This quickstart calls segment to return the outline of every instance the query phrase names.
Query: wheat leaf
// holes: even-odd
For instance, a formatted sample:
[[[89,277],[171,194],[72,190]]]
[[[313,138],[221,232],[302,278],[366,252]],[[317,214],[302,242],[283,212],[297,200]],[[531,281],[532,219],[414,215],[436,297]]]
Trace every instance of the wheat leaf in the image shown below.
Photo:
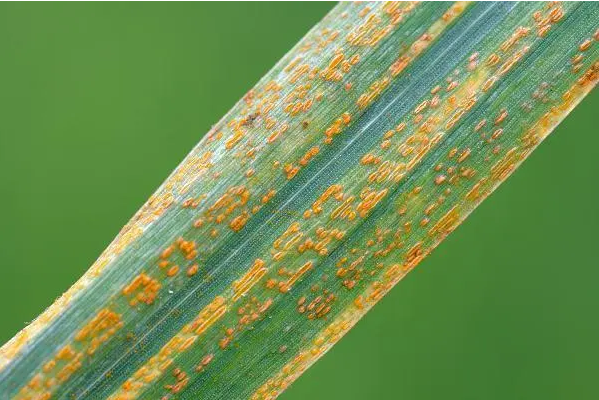
[[[93,266],[72,288],[0,350],[0,397],[18,399],[273,399],[345,334],[383,296],[453,230],[478,204],[509,176],[566,115],[593,89],[599,76],[599,6],[590,3],[340,3],[213,127],[114,240]]]

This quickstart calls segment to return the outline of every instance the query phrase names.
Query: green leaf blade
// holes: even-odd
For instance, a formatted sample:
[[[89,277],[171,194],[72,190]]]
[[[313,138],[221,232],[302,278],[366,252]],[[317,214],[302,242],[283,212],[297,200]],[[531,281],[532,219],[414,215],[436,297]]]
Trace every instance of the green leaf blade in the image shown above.
[[[448,234],[535,149],[538,144],[597,83],[597,34],[598,7],[590,3],[542,4],[520,3],[462,4],[341,4],[335,9],[214,127],[137,215],[77,286],[3,351],[4,368],[0,373],[0,393],[10,398],[207,398],[271,398],[277,395],[343,336],[364,314]]]

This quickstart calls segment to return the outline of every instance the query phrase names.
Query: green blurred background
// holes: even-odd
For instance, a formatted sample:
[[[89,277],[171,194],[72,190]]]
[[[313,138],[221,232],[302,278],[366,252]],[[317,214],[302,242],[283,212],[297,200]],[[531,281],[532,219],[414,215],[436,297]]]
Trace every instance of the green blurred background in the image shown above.
[[[4,4],[0,5],[0,294],[1,303],[0,342],[5,342],[69,287],[91,264],[119,230],[207,130],[333,5],[329,3],[258,3],[248,4],[150,3]],[[281,399],[599,399],[599,308],[597,244],[599,222],[598,147],[599,92],[595,91],[576,109],[529,160],[442,245],[352,330],[332,351],[284,394]]]

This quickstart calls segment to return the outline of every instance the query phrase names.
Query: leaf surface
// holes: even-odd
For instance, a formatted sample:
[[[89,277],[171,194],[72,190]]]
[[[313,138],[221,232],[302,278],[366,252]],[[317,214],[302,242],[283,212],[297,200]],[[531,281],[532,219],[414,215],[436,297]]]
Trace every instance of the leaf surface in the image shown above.
[[[365,313],[435,247],[518,166],[595,85],[599,75],[599,6],[591,3],[340,3],[214,126],[128,224],[85,275],[33,323],[3,347],[0,354],[0,397],[24,399],[76,398],[147,399],[273,399],[337,342]]]

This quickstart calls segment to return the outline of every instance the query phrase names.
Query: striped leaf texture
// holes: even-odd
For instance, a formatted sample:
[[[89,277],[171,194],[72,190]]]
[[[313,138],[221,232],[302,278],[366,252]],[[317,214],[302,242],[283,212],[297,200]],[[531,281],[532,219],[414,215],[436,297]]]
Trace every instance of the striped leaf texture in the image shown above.
[[[534,3],[530,2],[442,3],[340,3],[213,127],[125,227],[85,275],[39,317],[0,350],[0,398],[24,400],[71,399],[273,399],[333,346],[359,319],[472,212],[518,166],[595,85],[599,76],[599,6],[595,3]]]

